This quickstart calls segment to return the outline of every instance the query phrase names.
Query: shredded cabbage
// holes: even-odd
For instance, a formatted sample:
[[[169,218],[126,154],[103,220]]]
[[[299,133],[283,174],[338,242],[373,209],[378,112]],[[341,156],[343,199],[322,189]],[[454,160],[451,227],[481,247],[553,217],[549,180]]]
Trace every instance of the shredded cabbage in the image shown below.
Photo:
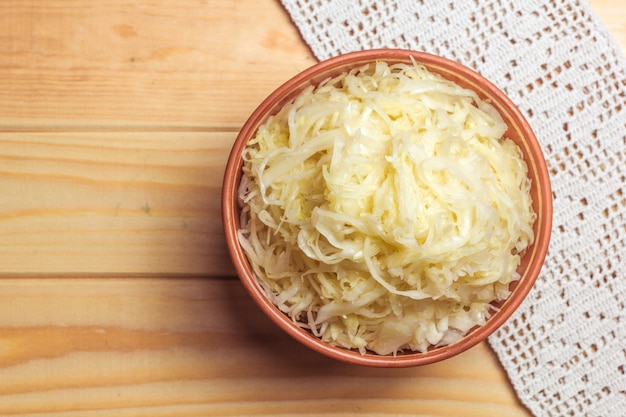
[[[507,127],[495,108],[472,92],[416,64],[388,64],[380,61],[330,79],[315,88],[311,86],[260,127],[244,152],[243,177],[240,185],[241,225],[238,238],[269,299],[298,325],[336,346],[384,355],[405,351],[425,351],[431,347],[453,343],[474,327],[483,325],[494,309],[492,302],[507,299],[511,282],[520,278],[516,271],[522,252],[533,242],[533,214],[527,168],[516,145],[504,136]]]

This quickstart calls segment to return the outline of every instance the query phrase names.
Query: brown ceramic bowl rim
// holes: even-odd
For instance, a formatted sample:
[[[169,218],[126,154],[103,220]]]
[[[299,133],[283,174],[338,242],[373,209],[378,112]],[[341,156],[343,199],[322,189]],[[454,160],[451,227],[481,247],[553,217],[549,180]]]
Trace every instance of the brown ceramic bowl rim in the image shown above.
[[[404,367],[428,364],[454,356],[474,346],[484,340],[503,324],[520,305],[532,288],[542,267],[549,245],[552,221],[552,199],[549,175],[540,145],[530,125],[514,103],[497,87],[475,71],[449,59],[423,52],[398,49],[376,49],[348,53],[320,62],[301,72],[287,81],[270,94],[253,112],[240,131],[233,145],[225,170],[222,193],[222,217],[227,245],[233,263],[242,283],[253,299],[274,323],[293,338],[312,349],[327,356],[350,363],[378,367]],[[412,352],[389,356],[378,355],[369,352],[362,356],[359,352],[330,345],[297,326],[268,299],[258,282],[238,241],[237,232],[239,228],[239,211],[237,195],[241,175],[242,161],[241,155],[248,141],[262,123],[309,85],[315,85],[332,75],[375,61],[384,61],[389,63],[410,62],[411,58],[431,70],[451,79],[461,79],[466,85],[482,96],[487,95],[494,99],[492,103],[502,112],[506,112],[520,135],[526,138],[523,151],[530,171],[535,173],[537,191],[533,203],[541,221],[535,227],[535,241],[532,246],[532,254],[522,277],[516,284],[510,297],[499,305],[499,311],[491,316],[485,325],[475,328],[459,341],[444,347],[435,348],[424,353]]]

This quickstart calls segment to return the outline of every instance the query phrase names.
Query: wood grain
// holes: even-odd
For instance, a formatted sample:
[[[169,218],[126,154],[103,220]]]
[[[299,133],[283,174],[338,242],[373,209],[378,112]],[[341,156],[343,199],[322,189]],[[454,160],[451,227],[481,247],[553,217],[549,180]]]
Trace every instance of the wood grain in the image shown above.
[[[589,0],[588,2],[597,16],[603,26],[608,30],[610,34],[615,40],[622,51],[622,53],[626,53],[626,8],[622,2],[617,0]]]
[[[210,276],[234,275],[224,245],[218,200],[224,163],[239,127],[253,109],[274,87],[315,61],[278,1],[259,6],[256,2],[210,1],[189,1],[173,4],[161,1],[99,2],[42,2],[13,0],[0,3],[0,27],[6,28],[0,41],[0,83],[4,88],[0,100],[0,188],[6,197],[0,200],[0,277],[35,273],[100,274],[192,274]],[[616,1],[602,1],[598,9],[616,31],[617,40],[624,40],[624,8]]]
[[[313,64],[314,60],[278,2],[269,1],[261,5],[254,2],[222,0],[210,1],[188,0],[176,3],[153,0],[98,2],[87,0],[48,2],[12,0],[0,2],[0,25],[3,29],[2,63],[0,73],[4,91],[0,103],[0,125],[7,129],[115,129],[196,128],[218,130],[237,130],[254,107],[271,91],[288,77]]]
[[[225,161],[235,134],[231,132],[73,132],[40,132],[0,133],[0,187],[4,197],[0,202],[0,274],[63,273],[115,274],[122,273],[233,275],[223,238],[219,197]]]
[[[278,1],[183,0],[68,1],[6,0],[0,2],[0,283],[0,415],[25,416],[295,416],[312,415],[339,416],[528,416],[492,351],[484,343],[451,360],[419,368],[388,370],[353,367],[322,357],[291,340],[261,314],[235,278],[223,241],[219,197],[223,168],[236,132],[254,107],[281,82],[316,62]],[[626,47],[626,8],[621,0],[592,0],[591,5],[625,51]]]
[[[418,368],[390,370],[349,366],[324,357],[305,348],[285,335],[259,311],[238,283],[232,280],[183,279],[152,279],[129,277],[125,279],[94,280],[86,278],[35,280],[25,279],[0,281],[0,415],[50,413],[57,416],[113,414],[117,415],[186,416],[219,415],[297,415],[312,411],[316,414],[382,416],[402,415],[473,416],[526,416],[511,393],[507,382],[493,355],[484,344],[450,361]]]
[[[42,2],[21,0],[0,2],[0,27],[5,28],[0,44],[0,85],[0,188],[6,197],[0,200],[0,276],[27,275],[33,273],[104,274],[199,274],[207,276],[235,275],[226,253],[220,217],[219,196],[225,162],[239,127],[264,97],[286,79],[315,62],[278,1],[258,6],[256,2],[206,1],[165,2],[159,1],[90,2]]]

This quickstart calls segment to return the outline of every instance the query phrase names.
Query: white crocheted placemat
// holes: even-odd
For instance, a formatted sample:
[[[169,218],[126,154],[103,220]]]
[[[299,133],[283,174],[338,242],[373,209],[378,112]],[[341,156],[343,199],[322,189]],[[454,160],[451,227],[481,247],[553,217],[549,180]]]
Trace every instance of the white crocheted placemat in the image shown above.
[[[409,0],[281,0],[316,57],[321,60],[350,51],[383,47],[405,48],[433,53],[452,59],[475,69],[491,80],[513,99],[530,121],[542,145],[550,169],[554,198],[554,223],[551,245],[547,260],[534,289],[518,311],[489,341],[505,369],[521,401],[537,416],[587,416],[626,417],[626,63],[616,43],[584,0],[445,0],[439,1]]]

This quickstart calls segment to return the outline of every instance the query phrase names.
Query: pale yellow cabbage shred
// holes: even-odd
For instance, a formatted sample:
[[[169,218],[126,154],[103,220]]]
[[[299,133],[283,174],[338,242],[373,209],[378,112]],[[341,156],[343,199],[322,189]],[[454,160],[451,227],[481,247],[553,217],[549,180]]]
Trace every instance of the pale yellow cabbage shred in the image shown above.
[[[385,355],[406,351],[426,351],[429,347],[451,344],[476,325],[483,325],[494,309],[489,303],[506,299],[522,253],[533,241],[533,214],[527,169],[517,145],[503,137],[507,127],[494,107],[478,98],[476,94],[416,64],[388,64],[380,62],[328,80],[317,88],[310,87],[259,128],[244,153],[243,177],[239,192],[242,211],[239,239],[268,297],[297,324],[336,346]]]

